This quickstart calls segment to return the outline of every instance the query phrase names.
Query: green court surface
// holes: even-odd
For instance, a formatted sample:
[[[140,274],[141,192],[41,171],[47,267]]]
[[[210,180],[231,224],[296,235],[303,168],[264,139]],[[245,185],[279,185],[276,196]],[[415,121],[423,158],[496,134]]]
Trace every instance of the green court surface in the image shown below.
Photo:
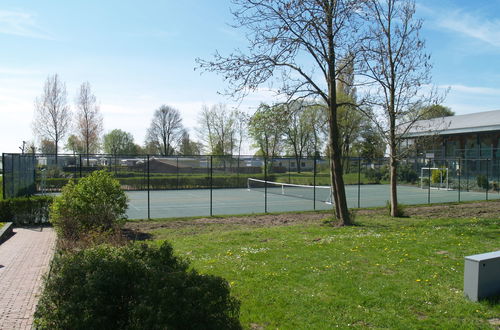
[[[213,189],[211,198],[209,189],[177,190],[163,190],[149,191],[149,218],[162,218],[200,216],[210,216],[212,208],[212,215],[244,214],[251,213],[262,213],[266,211],[266,195],[262,188],[257,191],[237,188],[231,189]],[[491,199],[500,199],[500,195],[496,193],[476,192],[471,192],[452,190],[423,189],[411,186],[398,186],[398,201],[403,204],[427,204],[430,196],[430,203],[458,202],[460,193],[460,201],[469,201]],[[277,212],[319,210],[331,209],[333,205],[321,201],[282,195],[280,188],[268,188],[267,201],[267,212]],[[346,192],[349,208],[385,206],[389,196],[389,185],[360,185],[350,185],[346,186]],[[143,219],[148,218],[148,191],[130,191],[126,193],[129,198],[129,208],[127,212],[129,219]],[[319,191],[316,197],[321,198]],[[310,192],[306,197],[311,198]]]

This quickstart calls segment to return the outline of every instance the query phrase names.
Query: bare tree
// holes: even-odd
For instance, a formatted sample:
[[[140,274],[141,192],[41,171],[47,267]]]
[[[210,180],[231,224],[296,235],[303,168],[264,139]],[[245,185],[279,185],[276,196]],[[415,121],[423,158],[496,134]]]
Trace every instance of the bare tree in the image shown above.
[[[238,110],[234,110],[233,112],[234,124],[235,138],[238,145],[237,148],[238,159],[241,155],[242,145],[243,142],[247,136],[247,131],[249,119],[249,117],[245,112]]]
[[[282,113],[283,117],[288,119],[284,127],[284,131],[286,138],[286,143],[295,157],[298,173],[301,173],[301,160],[309,146],[313,143],[314,131],[313,133],[314,127],[311,118],[306,111],[307,106],[302,99],[297,101],[294,101],[287,104],[282,107],[283,112]]]
[[[199,126],[198,131],[199,138],[205,143],[210,154],[217,155],[232,155],[237,143],[236,140],[235,124],[234,111],[228,111],[226,104],[218,104],[209,108],[208,106],[203,106],[198,119]]]
[[[35,99],[35,118],[33,124],[33,128],[36,135],[42,140],[48,140],[53,142],[54,146],[55,162],[58,163],[58,158],[59,142],[64,139],[70,127],[71,119],[70,107],[67,103],[67,94],[65,84],[61,82],[57,74],[48,77],[45,83],[42,96]]]
[[[89,162],[89,153],[98,153],[100,140],[103,130],[103,121],[101,113],[94,94],[92,92],[89,82],[85,82],[81,84],[79,93],[76,98],[77,118],[77,122],[78,136],[80,141],[83,142],[83,150],[87,158],[87,166]]]
[[[178,110],[172,107],[163,104],[160,108],[155,111],[151,124],[147,134],[147,140],[146,144],[150,143],[158,146],[159,153],[164,156],[169,156],[174,154],[175,148],[182,138],[183,131],[182,119]]]
[[[371,103],[373,110],[371,117],[381,133],[389,147],[390,155],[390,189],[391,216],[398,216],[397,179],[397,168],[401,138],[423,114],[419,112],[422,106],[430,103],[437,97],[433,91],[425,96],[422,92],[422,86],[429,83],[431,66],[429,62],[430,57],[424,52],[424,42],[419,35],[422,25],[422,20],[415,18],[415,2],[411,0],[369,0],[366,9],[366,14],[369,25],[368,36],[362,54],[363,75],[373,84],[375,93],[371,93]]]
[[[334,193],[336,216],[340,224],[346,225],[350,223],[342,174],[341,154],[339,144],[337,117],[338,103],[335,84],[340,72],[345,68],[336,65],[339,59],[346,58],[349,53],[356,52],[357,28],[356,20],[362,0],[232,0],[236,7],[233,13],[235,20],[235,27],[247,29],[249,41],[249,46],[246,52],[238,50],[226,57],[216,53],[212,61],[197,60],[203,70],[219,72],[228,82],[230,87],[225,93],[234,96],[243,96],[267,82],[273,87],[273,82],[278,84],[278,92],[292,98],[319,97],[328,107],[329,138],[331,183]]]

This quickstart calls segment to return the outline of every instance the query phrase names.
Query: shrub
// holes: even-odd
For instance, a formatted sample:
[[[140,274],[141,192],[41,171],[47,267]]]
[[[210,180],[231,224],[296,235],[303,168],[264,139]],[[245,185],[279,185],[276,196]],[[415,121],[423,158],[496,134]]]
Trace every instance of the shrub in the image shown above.
[[[399,166],[398,171],[398,181],[402,182],[413,183],[417,182],[419,178],[418,173],[416,172],[411,164],[403,164]]]
[[[174,257],[171,245],[165,242],[158,247],[141,244],[133,244],[123,247],[115,247],[103,245],[73,253],[57,255],[52,262],[51,275],[46,279],[45,288],[35,312],[35,324],[40,329],[226,329],[240,329],[239,317],[239,302],[231,296],[228,283],[220,277],[199,274],[193,270],[188,270],[188,264]]]
[[[389,170],[387,166],[382,166],[382,167],[374,169],[375,168],[370,168],[366,170],[365,175],[367,179],[375,183],[379,183],[382,181],[387,181],[389,178]]]
[[[477,186],[480,188],[488,190],[490,189],[490,184],[488,178],[484,175],[478,175],[476,179],[477,179]]]
[[[61,238],[66,239],[77,240],[83,233],[94,230],[108,230],[114,227],[126,218],[127,198],[125,194],[121,189],[118,181],[105,171],[95,171],[88,176],[79,180],[78,185],[71,180],[63,189],[61,195],[55,199],[50,211],[50,220]]]
[[[14,223],[17,225],[23,225],[40,224],[48,222],[49,218],[49,209],[55,197],[50,196],[33,196],[29,197],[22,197],[0,200],[0,221],[9,221]]]
[[[445,168],[441,168],[436,170],[431,170],[431,182],[434,183],[438,183],[445,182],[447,173]]]

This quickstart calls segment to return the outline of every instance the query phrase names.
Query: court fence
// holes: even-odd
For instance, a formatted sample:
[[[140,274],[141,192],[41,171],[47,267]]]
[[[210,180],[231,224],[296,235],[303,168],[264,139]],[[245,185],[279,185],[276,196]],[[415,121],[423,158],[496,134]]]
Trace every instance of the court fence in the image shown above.
[[[328,159],[324,157],[265,157],[242,155],[222,156],[214,155],[192,156],[124,155],[42,154],[12,154],[4,153],[2,157],[3,199],[38,194],[50,194],[59,192],[71,180],[77,181],[95,170],[105,170],[114,174],[123,189],[142,203],[136,208],[134,218],[152,218],[176,216],[180,214],[207,216],[244,213],[265,213],[280,210],[315,210],[332,208]],[[398,162],[398,184],[402,187],[398,195],[403,203],[417,204],[500,198],[500,159],[428,159],[420,157],[403,159]],[[373,206],[383,206],[389,198],[389,172],[387,159],[344,158],[343,162],[344,176],[349,207],[354,208]],[[160,198],[159,192],[168,192],[168,196],[180,195],[181,191],[196,191],[201,195],[193,193],[175,201]],[[276,200],[276,194],[296,199],[296,203],[285,209],[277,207],[281,200]],[[200,208],[200,212],[169,212],[173,208]],[[260,193],[261,198],[239,193],[248,190]],[[249,207],[251,199],[253,207]]]

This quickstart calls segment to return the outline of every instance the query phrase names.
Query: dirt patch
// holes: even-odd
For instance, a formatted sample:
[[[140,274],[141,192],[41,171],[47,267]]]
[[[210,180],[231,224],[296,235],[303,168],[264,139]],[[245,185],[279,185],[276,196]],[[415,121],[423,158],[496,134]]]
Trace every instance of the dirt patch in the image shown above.
[[[219,218],[215,217],[189,220],[169,221],[150,221],[128,222],[125,228],[134,232],[146,233],[161,228],[177,229],[175,228],[198,227],[205,226],[208,224],[219,224],[240,226],[259,227],[286,226],[304,223],[317,222],[330,216],[326,213],[288,213],[284,214],[276,214]],[[475,217],[480,218],[498,218],[500,213],[500,201],[490,201],[488,202],[482,202],[458,204],[435,205],[423,206],[406,207],[404,211],[406,216],[413,218],[471,218]],[[379,209],[359,210],[355,210],[356,215],[361,216],[383,216],[387,215],[387,211],[384,207]]]
[[[451,217],[456,218],[498,218],[500,213],[500,200],[493,201],[486,201],[470,203],[456,204],[446,204],[426,205],[407,207],[404,208],[405,216],[416,218],[447,218]],[[357,215],[369,216],[378,215],[387,215],[387,209],[380,209],[360,210],[356,211]]]
[[[135,231],[139,230],[143,232],[146,232],[162,228],[168,228],[172,229],[190,227],[203,226],[209,224],[242,225],[258,227],[285,226],[293,225],[301,223],[317,222],[328,217],[330,215],[323,213],[304,213],[292,214],[289,213],[285,214],[275,214],[252,216],[232,217],[216,218],[218,217],[206,218],[202,218],[190,220],[170,221],[161,222],[153,221],[128,222],[125,227],[130,230]]]

